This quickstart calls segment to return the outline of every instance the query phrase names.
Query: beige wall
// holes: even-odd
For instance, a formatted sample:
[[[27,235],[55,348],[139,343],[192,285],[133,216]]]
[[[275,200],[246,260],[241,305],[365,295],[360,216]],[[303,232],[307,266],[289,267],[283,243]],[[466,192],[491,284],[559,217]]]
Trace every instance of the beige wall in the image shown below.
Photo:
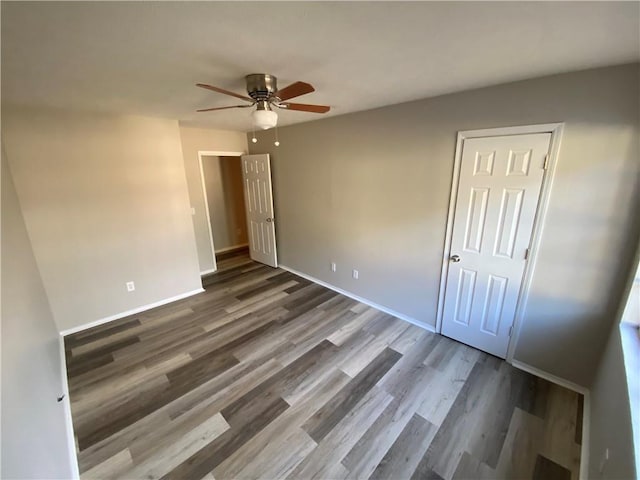
[[[202,156],[202,160],[213,239],[216,252],[247,243],[247,230],[243,188],[241,162],[239,157]]]
[[[247,139],[245,133],[180,126],[180,133],[184,158],[184,163],[191,205],[196,210],[193,219],[200,268],[201,272],[211,271],[214,264],[210,243],[205,207],[205,203],[199,164],[198,152],[247,152]]]
[[[566,124],[544,232],[521,337],[517,345],[516,359],[584,386],[590,384],[620,295],[619,272],[633,251],[632,239],[639,229],[638,206],[639,190],[639,68],[637,64],[546,77],[444,96],[280,128],[280,147],[271,146],[271,132],[257,134],[260,142],[251,145],[251,153],[271,153],[279,249],[281,263],[383,305],[431,326],[435,325],[436,310],[456,137],[459,130],[558,122]],[[338,272],[330,273],[329,262],[338,262]],[[360,271],[360,280],[350,278],[353,267]]]
[[[27,228],[56,323],[60,330],[69,329],[97,320],[200,289],[201,284],[181,148],[179,128],[176,121],[132,116],[116,116],[58,111],[4,109],[2,134]],[[136,291],[129,293],[125,288],[126,281],[135,281]]]
[[[12,180],[3,153],[2,164],[2,241],[1,249],[2,305],[1,358],[2,362],[1,435],[1,478],[10,479],[29,478],[38,479],[71,478],[77,469],[72,468],[67,447],[74,442],[67,434],[64,409],[64,404],[57,402],[57,397],[63,392],[61,363],[58,334],[31,247]]]

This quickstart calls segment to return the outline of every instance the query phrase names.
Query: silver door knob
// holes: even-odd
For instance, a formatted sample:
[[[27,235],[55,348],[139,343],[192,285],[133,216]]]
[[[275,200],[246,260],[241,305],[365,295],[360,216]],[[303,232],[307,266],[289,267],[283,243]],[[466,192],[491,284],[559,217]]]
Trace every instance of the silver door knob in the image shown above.
[[[273,222],[273,218],[267,218],[266,221],[267,222],[269,223]]]
[[[454,263],[456,263],[460,262],[461,259],[459,255],[452,255],[450,258],[450,260]]]

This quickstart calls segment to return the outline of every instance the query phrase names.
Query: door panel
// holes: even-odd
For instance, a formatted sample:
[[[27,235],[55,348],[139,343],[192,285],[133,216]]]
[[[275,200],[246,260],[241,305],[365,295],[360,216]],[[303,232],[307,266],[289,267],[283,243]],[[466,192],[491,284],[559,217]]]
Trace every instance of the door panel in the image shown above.
[[[509,279],[493,275],[489,275],[487,293],[484,302],[484,306],[482,311],[481,330],[494,336],[498,334],[500,323],[506,293],[506,289]]]
[[[465,232],[464,251],[476,253],[480,253],[484,232],[484,228],[489,190],[485,188],[473,188],[470,195]]]
[[[476,275],[477,272],[463,269],[460,269],[459,276],[457,296],[456,301],[454,318],[456,322],[462,325],[469,326],[470,320],[473,295],[475,289]]]
[[[544,171],[544,162],[550,146],[551,134],[530,134],[466,139],[463,145],[450,251],[452,256],[447,273],[442,330],[443,334],[503,358],[506,354],[526,262],[525,254],[530,242]]]
[[[521,189],[504,189],[502,193],[502,198],[499,215],[495,247],[494,250],[494,256],[500,256],[506,258],[513,259],[515,244],[521,213],[522,205],[522,201],[525,192]]]
[[[269,154],[264,154],[242,156],[242,167],[245,195],[245,205],[247,216],[249,239],[250,255],[253,260],[277,268],[277,259],[272,189]]]

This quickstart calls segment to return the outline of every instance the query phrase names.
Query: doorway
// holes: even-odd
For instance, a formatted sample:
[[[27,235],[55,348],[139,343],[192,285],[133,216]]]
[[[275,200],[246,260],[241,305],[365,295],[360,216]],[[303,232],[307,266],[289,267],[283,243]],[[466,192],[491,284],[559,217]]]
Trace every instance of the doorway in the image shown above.
[[[270,159],[269,154],[245,155],[241,152],[201,152],[198,155],[207,224],[211,248],[213,268],[205,274],[214,273],[217,269],[216,256],[248,247],[251,259],[275,268],[278,266],[277,259],[276,237]]]
[[[214,257],[223,253],[248,247],[247,222],[243,186],[241,156],[213,155],[200,155],[202,180],[204,193],[206,215],[210,234],[212,253]]]
[[[450,203],[438,309],[438,332],[501,358],[511,359],[519,330],[519,321],[525,306],[548,200],[562,127],[561,124],[459,132]]]

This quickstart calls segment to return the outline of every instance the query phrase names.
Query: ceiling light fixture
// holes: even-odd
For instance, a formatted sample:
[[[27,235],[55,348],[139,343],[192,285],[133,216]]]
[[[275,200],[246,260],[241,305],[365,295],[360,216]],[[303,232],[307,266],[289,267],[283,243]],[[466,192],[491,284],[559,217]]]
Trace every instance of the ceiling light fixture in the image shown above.
[[[264,130],[275,127],[277,124],[278,117],[276,113],[271,108],[269,104],[266,100],[262,100],[257,102],[257,106],[256,110],[251,113],[252,117],[253,125],[256,127]]]

